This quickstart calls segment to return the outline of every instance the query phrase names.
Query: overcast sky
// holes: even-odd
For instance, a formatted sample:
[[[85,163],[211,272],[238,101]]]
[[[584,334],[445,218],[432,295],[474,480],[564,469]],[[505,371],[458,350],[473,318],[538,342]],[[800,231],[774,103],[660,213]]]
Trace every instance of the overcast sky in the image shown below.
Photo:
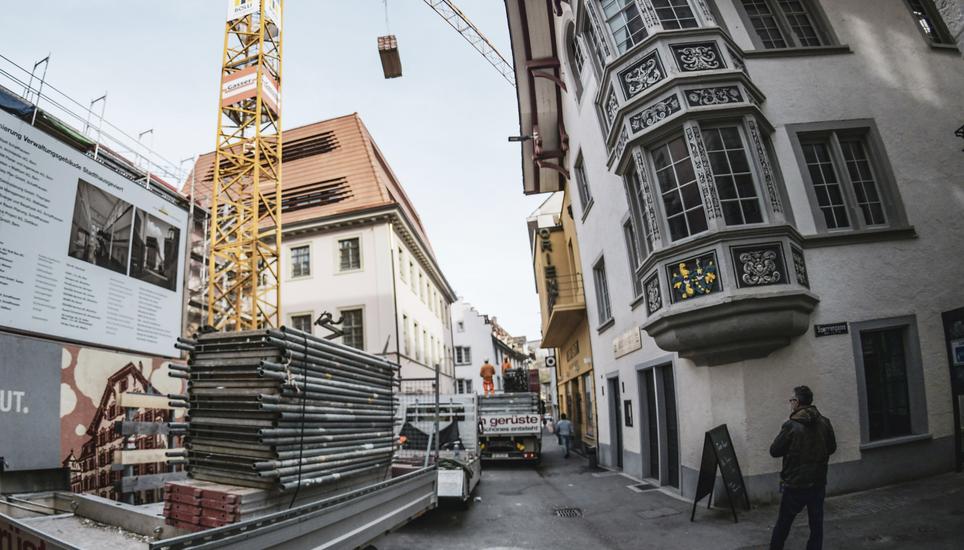
[[[386,81],[382,75],[375,38],[387,32],[382,0],[286,0],[285,7],[283,127],[289,128],[358,111],[416,206],[446,276],[459,294],[514,334],[538,339],[540,321],[524,218],[545,198],[522,195],[520,147],[505,138],[519,133],[517,106],[513,88],[466,42],[421,0],[388,0],[390,31],[397,35],[404,77]],[[87,0],[83,2],[35,0],[6,3],[0,53],[27,67],[51,52],[48,81],[84,104],[107,91],[106,119],[132,135],[154,128],[153,148],[173,162],[214,149],[225,0]],[[456,0],[458,5],[508,57],[509,39],[502,0]]]

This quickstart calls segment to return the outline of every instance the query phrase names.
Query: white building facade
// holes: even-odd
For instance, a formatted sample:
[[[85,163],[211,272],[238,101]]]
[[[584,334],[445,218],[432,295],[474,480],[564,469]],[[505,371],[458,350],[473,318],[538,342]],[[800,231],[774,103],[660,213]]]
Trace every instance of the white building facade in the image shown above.
[[[493,380],[496,392],[502,392],[504,387],[501,369],[503,359],[508,358],[513,368],[527,367],[527,352],[513,345],[495,319],[481,313],[464,299],[460,299],[451,306],[452,316],[456,388],[456,393],[483,393],[482,379],[479,373],[481,367],[486,360],[496,367],[496,374]]]
[[[961,414],[964,391],[964,294],[944,276],[962,270],[964,153],[955,135],[964,106],[964,64],[961,59],[964,6],[960,1],[850,0],[576,0],[558,5],[506,0],[519,91],[523,146],[525,192],[549,192],[574,184],[573,211],[584,270],[595,366],[600,462],[693,497],[705,431],[726,423],[752,500],[775,499],[781,462],[768,456],[769,445],[787,416],[792,387],[805,384],[813,390],[817,407],[834,422],[839,446],[830,463],[829,492],[844,492],[947,471],[962,463]]]

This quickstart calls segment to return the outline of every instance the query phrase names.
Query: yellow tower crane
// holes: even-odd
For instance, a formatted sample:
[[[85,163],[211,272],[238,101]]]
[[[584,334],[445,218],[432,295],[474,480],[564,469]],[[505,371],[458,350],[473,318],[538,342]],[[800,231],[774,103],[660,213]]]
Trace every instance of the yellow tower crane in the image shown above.
[[[225,28],[222,71],[211,208],[210,244],[208,260],[207,324],[220,331],[237,331],[280,325],[281,178],[282,164],[282,145],[280,88],[282,81],[282,28],[283,0],[230,0]]]

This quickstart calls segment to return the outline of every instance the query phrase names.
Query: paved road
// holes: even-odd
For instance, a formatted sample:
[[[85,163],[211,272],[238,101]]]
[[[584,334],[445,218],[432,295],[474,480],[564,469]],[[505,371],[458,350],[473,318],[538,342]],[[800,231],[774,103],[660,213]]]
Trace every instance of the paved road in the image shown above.
[[[539,467],[516,464],[486,464],[476,494],[480,499],[464,510],[442,506],[376,542],[377,550],[491,550],[542,549],[551,550],[732,549],[765,549],[776,508],[764,507],[741,513],[739,524],[734,524],[728,510],[699,510],[696,523],[688,522],[691,504],[657,490],[637,492],[627,487],[639,482],[618,473],[587,469],[585,459],[575,455],[565,461],[553,438],[544,439],[544,461]],[[964,476],[949,474],[938,478],[828,500],[825,548],[868,549],[914,548],[964,549]],[[806,515],[799,516],[787,549],[805,548]],[[565,518],[554,515],[556,508],[580,508],[583,517]]]

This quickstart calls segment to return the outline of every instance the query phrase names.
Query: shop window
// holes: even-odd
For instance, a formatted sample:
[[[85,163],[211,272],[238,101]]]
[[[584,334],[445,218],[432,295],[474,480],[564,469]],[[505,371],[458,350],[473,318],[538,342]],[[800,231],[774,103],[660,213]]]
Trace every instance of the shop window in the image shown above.
[[[927,433],[926,404],[923,385],[923,371],[916,322],[914,316],[857,323],[851,324],[858,375],[858,394],[860,403],[861,441],[866,444],[896,440]]]

